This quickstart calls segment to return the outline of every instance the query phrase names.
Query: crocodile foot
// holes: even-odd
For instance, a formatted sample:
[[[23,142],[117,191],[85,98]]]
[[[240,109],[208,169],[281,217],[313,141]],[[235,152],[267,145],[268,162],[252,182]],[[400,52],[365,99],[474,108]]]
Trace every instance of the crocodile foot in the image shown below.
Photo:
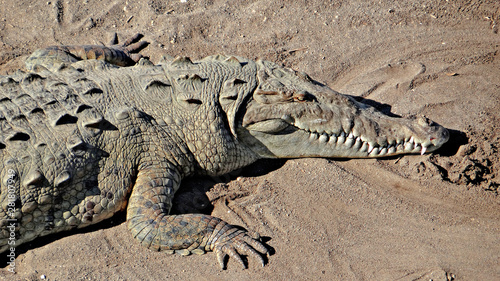
[[[258,239],[258,237],[253,238],[244,230],[236,226],[222,222],[219,224],[223,224],[222,228],[218,231],[215,229],[211,238],[212,242],[212,249],[216,254],[218,262],[222,269],[225,269],[225,258],[228,256],[238,261],[245,269],[247,266],[242,259],[240,255],[245,255],[250,256],[256,259],[264,266],[265,262],[262,255],[268,255],[268,250]]]
[[[106,45],[110,48],[120,50],[129,56],[130,59],[137,63],[141,58],[146,57],[138,53],[149,45],[149,42],[145,41],[139,41],[143,38],[142,34],[138,33],[127,39],[124,43],[120,44],[118,38],[116,31],[111,38],[110,42]]]
[[[144,36],[138,33],[121,44],[118,44],[116,33],[108,46],[98,45],[81,45],[59,46],[53,46],[37,50],[25,61],[26,69],[33,71],[40,66],[49,70],[54,71],[64,68],[78,61],[91,59],[102,60],[117,66],[131,66],[136,64],[143,57],[139,52],[145,48],[149,43],[145,41],[139,41]]]

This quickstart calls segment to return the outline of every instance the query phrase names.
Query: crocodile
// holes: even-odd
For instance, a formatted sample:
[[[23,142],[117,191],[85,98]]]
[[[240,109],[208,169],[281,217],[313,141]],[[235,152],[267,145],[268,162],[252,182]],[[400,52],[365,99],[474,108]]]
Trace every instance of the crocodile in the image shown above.
[[[308,75],[268,61],[221,55],[210,56],[194,62],[188,57],[167,58],[156,65],[139,53],[148,44],[137,34],[123,44],[97,45],[56,46],[35,51],[26,61],[26,69],[0,77],[0,203],[0,252],[14,251],[16,246],[50,234],[88,226],[109,218],[119,211],[126,211],[126,224],[132,235],[140,244],[150,249],[183,255],[213,252],[223,270],[228,256],[247,267],[240,256],[247,255],[264,265],[268,249],[257,235],[252,235],[247,230],[206,214],[171,214],[172,200],[184,178],[199,175],[218,176],[243,167],[263,158],[325,157],[330,158],[367,158],[435,151],[449,139],[449,133],[445,128],[422,116],[405,118],[387,115],[350,96],[343,95],[312,79]]]

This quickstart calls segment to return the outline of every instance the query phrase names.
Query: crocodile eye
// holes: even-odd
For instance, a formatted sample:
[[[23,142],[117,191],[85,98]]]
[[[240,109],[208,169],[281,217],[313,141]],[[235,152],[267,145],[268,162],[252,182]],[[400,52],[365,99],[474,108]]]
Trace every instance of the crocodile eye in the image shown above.
[[[306,98],[304,94],[295,94],[297,95],[293,95],[295,96],[293,97],[295,101],[305,101],[305,97]]]
[[[300,91],[293,94],[293,100],[299,102],[314,101],[315,99],[313,95],[312,95],[306,91]]]

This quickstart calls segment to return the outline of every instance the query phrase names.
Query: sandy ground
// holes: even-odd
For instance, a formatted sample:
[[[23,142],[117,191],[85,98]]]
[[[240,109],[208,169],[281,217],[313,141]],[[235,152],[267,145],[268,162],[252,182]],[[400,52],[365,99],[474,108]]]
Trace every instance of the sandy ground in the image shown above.
[[[125,228],[123,214],[85,231],[44,238],[17,248],[16,275],[7,272],[5,257],[1,257],[0,279],[13,280],[198,280],[500,280],[500,165],[498,157],[500,135],[499,114],[500,78],[499,41],[500,5],[498,1],[366,1],[245,1],[241,0],[171,1],[102,1],[96,0],[60,1],[0,0],[0,72],[5,74],[23,66],[24,59],[35,49],[56,44],[82,44],[106,42],[115,30],[123,39],[140,31],[151,44],[144,52],[157,62],[162,54],[190,56],[194,59],[219,53],[271,60],[301,71],[343,93],[366,98],[382,110],[398,115],[423,114],[451,130],[451,141],[435,154],[384,159],[339,161],[323,159],[303,159],[284,161],[262,161],[231,176],[205,180],[198,179],[184,185],[188,196],[196,195],[201,203],[179,205],[178,211],[204,211],[260,233],[273,253],[264,268],[250,258],[248,270],[231,260],[226,271],[219,270],[214,254],[185,257],[150,251],[136,244]],[[214,206],[204,208],[206,199]]]

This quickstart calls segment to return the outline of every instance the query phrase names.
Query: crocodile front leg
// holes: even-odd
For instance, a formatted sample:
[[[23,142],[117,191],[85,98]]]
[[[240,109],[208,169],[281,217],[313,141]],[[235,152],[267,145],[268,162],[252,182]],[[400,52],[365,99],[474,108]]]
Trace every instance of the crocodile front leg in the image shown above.
[[[209,215],[199,214],[169,215],[173,195],[180,183],[180,174],[172,164],[166,162],[165,165],[155,165],[162,168],[149,167],[139,172],[138,176],[128,203],[127,216],[128,227],[134,238],[138,239],[143,246],[160,251],[165,250],[173,253],[174,251],[184,255],[192,253],[201,254],[207,251],[215,251],[221,269],[225,269],[224,259],[227,254],[238,261],[246,267],[239,254],[252,256],[260,261],[263,266],[265,262],[259,252],[267,255],[267,250],[264,245],[250,237],[246,231],[236,226],[231,225],[218,218]]]
[[[36,71],[36,66],[41,66],[50,70],[55,71],[78,61],[92,59],[103,60],[109,63],[119,66],[129,66],[133,65],[143,57],[139,52],[146,47],[149,43],[145,41],[139,41],[144,36],[137,34],[127,40],[123,44],[119,44],[115,33],[108,46],[98,45],[79,45],[57,46],[53,46],[37,50],[27,58],[25,64],[27,69],[31,71]]]

